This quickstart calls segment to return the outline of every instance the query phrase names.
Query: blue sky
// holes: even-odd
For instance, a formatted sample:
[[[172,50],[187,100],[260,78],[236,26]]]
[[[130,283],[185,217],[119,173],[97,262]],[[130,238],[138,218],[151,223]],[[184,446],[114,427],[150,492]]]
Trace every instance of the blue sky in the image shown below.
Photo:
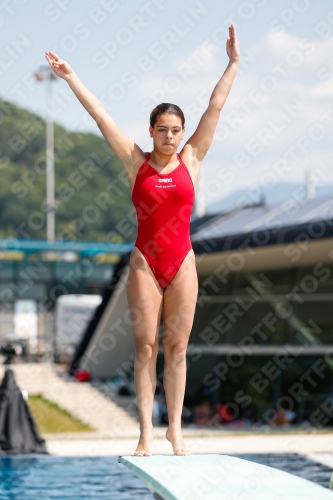
[[[193,133],[215,85],[225,70],[228,60],[225,50],[228,24],[234,22],[241,45],[242,62],[233,87],[221,114],[214,141],[201,167],[197,197],[203,206],[244,187],[250,192],[257,186],[265,187],[286,181],[304,183],[306,169],[311,168],[317,185],[333,184],[333,158],[332,154],[333,122],[333,8],[331,0],[251,0],[247,1],[201,0],[147,0],[56,0],[8,0],[0,5],[0,26],[3,49],[0,56],[0,97],[45,116],[45,85],[34,81],[32,75],[44,61],[45,50],[53,50],[70,64],[89,89],[104,102],[109,112],[124,132],[148,152],[153,147],[148,132],[150,110],[159,102],[174,102],[184,110],[186,118],[186,139]],[[98,128],[73,95],[62,79],[54,83],[56,121],[71,130],[89,131],[99,134]]]

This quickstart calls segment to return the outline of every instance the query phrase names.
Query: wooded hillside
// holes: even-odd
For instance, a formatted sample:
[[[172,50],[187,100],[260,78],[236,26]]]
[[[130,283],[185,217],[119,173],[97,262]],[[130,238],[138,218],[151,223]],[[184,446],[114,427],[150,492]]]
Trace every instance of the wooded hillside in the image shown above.
[[[55,124],[55,180],[56,202],[56,239],[107,241],[121,242],[134,240],[136,235],[136,221],[134,208],[131,202],[128,182],[125,170],[120,161],[112,153],[105,140],[95,135],[70,132]],[[45,121],[40,117],[0,99],[0,237],[37,238],[46,239],[46,214],[45,210],[46,182]]]

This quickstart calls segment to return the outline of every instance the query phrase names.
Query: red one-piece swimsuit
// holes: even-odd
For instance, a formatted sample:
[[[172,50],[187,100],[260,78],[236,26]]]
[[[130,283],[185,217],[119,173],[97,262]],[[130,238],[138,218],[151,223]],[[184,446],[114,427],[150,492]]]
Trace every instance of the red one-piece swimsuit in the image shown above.
[[[175,276],[186,256],[192,248],[190,237],[190,222],[195,196],[195,192],[192,179],[186,165],[182,162],[181,157],[177,154],[179,165],[171,172],[166,174],[158,173],[148,162],[152,153],[148,153],[137,174],[132,193],[132,200],[136,210],[138,225],[138,232],[135,245],[142,253],[162,289],[166,288]]]

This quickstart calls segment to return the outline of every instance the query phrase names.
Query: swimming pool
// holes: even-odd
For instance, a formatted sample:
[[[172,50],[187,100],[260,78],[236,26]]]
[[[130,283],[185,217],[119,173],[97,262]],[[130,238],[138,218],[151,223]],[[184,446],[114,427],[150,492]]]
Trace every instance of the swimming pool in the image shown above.
[[[102,499],[123,500],[155,500],[149,489],[125,467],[119,464],[117,456],[103,457],[57,457],[45,455],[17,455],[0,457],[0,500],[47,500],[51,499],[74,500]]]
[[[137,478],[125,467],[118,463],[118,456],[88,457],[58,457],[47,455],[15,455],[11,456],[0,456],[0,500],[47,500],[51,499],[74,500],[102,499],[115,500],[154,500],[153,495],[143,482]],[[271,466],[306,478],[328,488],[330,477],[332,472],[330,468],[301,455],[294,453],[277,453],[269,454],[263,453],[261,454],[235,454],[234,456]]]

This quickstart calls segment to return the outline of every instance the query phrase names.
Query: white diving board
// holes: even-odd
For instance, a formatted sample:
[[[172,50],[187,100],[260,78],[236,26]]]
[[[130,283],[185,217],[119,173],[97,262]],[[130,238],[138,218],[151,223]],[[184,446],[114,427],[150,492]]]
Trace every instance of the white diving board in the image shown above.
[[[164,455],[153,455],[148,457],[126,456],[119,456],[118,461],[127,467],[148,486],[157,500],[316,500],[333,500],[333,491],[302,478],[273,468],[246,460],[226,455],[214,454],[202,454],[186,456]]]

